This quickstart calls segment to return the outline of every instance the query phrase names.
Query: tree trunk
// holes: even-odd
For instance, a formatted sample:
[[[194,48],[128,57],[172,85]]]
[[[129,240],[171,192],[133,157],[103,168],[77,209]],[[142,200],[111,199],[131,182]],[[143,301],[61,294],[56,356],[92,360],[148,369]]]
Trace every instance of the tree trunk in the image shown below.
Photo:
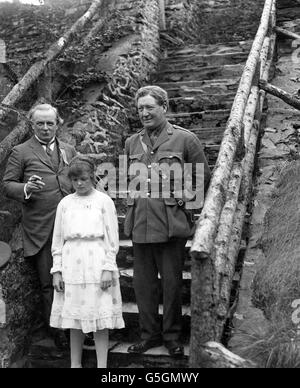
[[[217,325],[218,331],[217,336],[217,340],[221,341],[225,321],[226,321],[228,305],[227,301],[229,300],[230,294],[230,286],[232,280],[229,275],[231,271],[227,258],[231,234],[232,227],[236,210],[242,177],[242,166],[240,162],[236,162],[232,170],[227,192],[226,202],[223,208],[220,219],[220,223],[217,236],[215,242],[215,264],[216,278],[217,282],[216,286],[219,298],[216,310],[217,318]],[[228,284],[229,293],[223,293],[224,287],[220,286],[224,283]]]
[[[260,80],[259,85],[261,89],[268,93],[281,99],[288,104],[297,109],[300,110],[300,99],[279,88],[272,85],[263,80]]]
[[[267,0],[262,14],[261,23],[252,46],[250,54],[246,63],[245,67],[233,105],[230,117],[226,128],[212,179],[208,191],[207,195],[192,244],[191,251],[196,259],[200,259],[208,258],[211,254],[218,226],[220,216],[225,200],[225,195],[231,170],[236,153],[238,142],[239,144],[241,133],[241,125],[246,105],[248,99],[261,50],[268,29],[271,10],[273,0]]]
[[[18,123],[18,125],[1,141],[0,146],[0,165],[2,164],[11,151],[13,147],[23,142],[27,135],[29,134],[30,128],[28,121],[24,120],[23,120]]]
[[[73,24],[73,25],[58,41],[51,45],[51,46],[45,54],[45,59],[42,60],[36,63],[31,67],[20,81],[13,88],[10,93],[6,96],[2,102],[7,105],[14,105],[22,98],[24,94],[32,84],[41,75],[44,70],[46,65],[57,57],[66,47],[73,37],[95,14],[97,10],[102,4],[102,0],[94,0],[87,12]],[[0,120],[6,116],[7,112],[6,110],[0,110]]]
[[[51,104],[52,102],[52,77],[51,64],[49,63],[50,64],[46,65],[45,69],[42,75],[39,77],[37,85],[37,92],[38,96],[37,100],[39,101],[42,99],[46,102]]]

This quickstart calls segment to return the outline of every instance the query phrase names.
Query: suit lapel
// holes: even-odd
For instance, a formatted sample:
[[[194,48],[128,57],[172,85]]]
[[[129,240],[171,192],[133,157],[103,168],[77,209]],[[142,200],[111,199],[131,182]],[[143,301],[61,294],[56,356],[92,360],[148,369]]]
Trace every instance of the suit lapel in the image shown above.
[[[42,146],[37,139],[33,136],[30,146],[32,149],[34,154],[39,158],[42,163],[46,165],[52,170],[53,170],[53,167],[51,162],[48,156],[44,150]]]
[[[64,166],[69,165],[69,161],[67,155],[67,151],[64,144],[62,143],[57,139],[57,144],[59,152],[60,157],[59,170],[57,171],[61,171],[64,167]]]

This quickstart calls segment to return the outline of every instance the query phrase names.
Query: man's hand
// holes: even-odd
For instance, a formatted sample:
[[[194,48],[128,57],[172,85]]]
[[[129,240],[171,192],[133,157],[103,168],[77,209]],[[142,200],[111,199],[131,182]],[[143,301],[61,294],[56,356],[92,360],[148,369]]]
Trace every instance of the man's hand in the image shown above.
[[[53,275],[53,285],[54,289],[58,292],[64,292],[64,283],[63,281],[61,272],[55,272]]]
[[[105,270],[102,272],[101,283],[100,285],[102,290],[106,290],[108,288],[112,285],[112,272],[110,271]]]
[[[44,181],[43,183],[41,177],[37,175],[32,175],[26,184],[26,189],[27,195],[31,194],[32,192],[36,192],[41,190],[45,185]]]

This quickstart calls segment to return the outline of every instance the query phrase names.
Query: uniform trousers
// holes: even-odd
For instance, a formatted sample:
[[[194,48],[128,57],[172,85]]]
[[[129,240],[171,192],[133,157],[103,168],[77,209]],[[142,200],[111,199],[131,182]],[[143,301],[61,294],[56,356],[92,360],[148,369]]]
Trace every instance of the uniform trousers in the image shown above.
[[[174,239],[164,243],[133,243],[134,261],[134,277],[133,281],[135,294],[139,312],[139,320],[142,340],[160,340],[162,336],[164,341],[178,340],[181,334],[182,306],[182,275],[185,253],[186,239]],[[163,326],[161,332],[161,323],[159,316],[160,282],[157,274],[160,273],[163,297]]]

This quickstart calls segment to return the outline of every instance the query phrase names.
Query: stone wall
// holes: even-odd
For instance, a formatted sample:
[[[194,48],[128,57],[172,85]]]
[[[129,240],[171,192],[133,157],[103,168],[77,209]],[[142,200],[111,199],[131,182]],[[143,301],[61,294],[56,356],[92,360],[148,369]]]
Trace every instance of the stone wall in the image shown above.
[[[62,138],[75,146],[79,152],[93,156],[97,164],[103,161],[116,161],[118,154],[123,150],[124,140],[128,133],[134,131],[137,121],[133,98],[137,89],[148,82],[151,74],[155,71],[159,58],[159,12],[158,5],[156,0],[145,1],[138,0],[129,2],[118,2],[113,17],[112,23],[104,27],[109,42],[109,48],[103,52],[95,53],[91,59],[90,66],[92,73],[100,75],[98,79],[82,85],[81,93],[72,101],[79,102],[72,113],[80,117],[71,125],[65,124],[62,133]],[[63,98],[70,99],[67,93]],[[84,105],[79,103],[85,101]]]

